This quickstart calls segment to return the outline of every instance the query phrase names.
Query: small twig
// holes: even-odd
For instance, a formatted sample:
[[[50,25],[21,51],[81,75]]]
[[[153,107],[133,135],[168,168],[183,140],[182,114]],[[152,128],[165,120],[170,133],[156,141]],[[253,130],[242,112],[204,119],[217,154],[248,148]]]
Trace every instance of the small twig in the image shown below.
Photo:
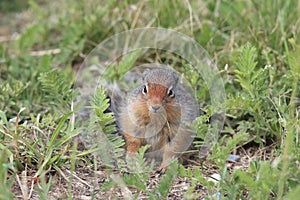
[[[52,166],[50,165],[48,169],[42,173],[45,175],[51,170]],[[39,171],[37,172],[36,173],[33,177],[33,179],[36,178],[40,177],[39,176],[38,172],[39,174]],[[38,187],[41,188],[42,188],[38,182],[37,183]]]
[[[32,195],[34,186],[34,178],[33,180],[32,178],[31,183],[30,191],[28,199],[30,199]]]
[[[190,18],[191,33],[192,36],[193,34],[193,17],[192,8],[189,1],[190,0],[186,0],[186,2],[188,7]]]
[[[41,56],[48,55],[59,54],[61,51],[61,49],[57,49],[59,48],[55,49],[45,50],[38,51],[34,51],[30,52],[30,55],[33,56]]]
[[[21,180],[18,174],[16,174],[16,178],[22,193],[23,198],[24,200],[28,200],[28,195],[27,191],[28,193],[27,180],[27,171],[25,167],[25,172],[24,170],[21,174],[23,175],[21,176],[22,178]]]
[[[21,112],[25,110],[27,108],[21,108],[17,115],[15,125],[15,136],[19,135],[18,134],[19,120]],[[19,157],[18,145],[18,141],[14,136],[13,144],[15,148],[17,157]]]
[[[68,170],[66,170],[68,173],[78,180],[85,185],[91,188],[93,187],[90,185],[90,184],[83,180],[79,177],[70,171]]]
[[[131,28],[133,29],[137,23],[138,20],[141,13],[142,9],[144,5],[142,4],[137,11],[135,16],[131,24]]]
[[[74,101],[72,101],[71,104],[71,111],[73,112],[70,117],[70,123],[72,127],[71,129],[74,130],[75,124],[75,118],[74,105]]]
[[[197,166],[201,166],[201,164],[200,163],[196,161],[191,159],[187,159],[188,161],[188,162],[192,163],[192,164]]]
[[[13,138],[13,136],[9,134],[8,135],[9,131],[8,128],[2,123],[0,123],[0,125],[5,129],[3,130],[0,129],[0,133],[1,133],[11,138],[12,140]]]
[[[30,190],[29,194],[28,199],[30,199],[32,195],[33,191],[34,184],[34,180],[32,177]],[[26,165],[26,170],[27,168],[27,163]],[[26,182],[27,182],[27,181],[26,180]]]
[[[61,174],[64,179],[68,182],[70,182],[69,178],[65,175],[59,167],[54,166],[54,167],[57,171],[58,172]]]

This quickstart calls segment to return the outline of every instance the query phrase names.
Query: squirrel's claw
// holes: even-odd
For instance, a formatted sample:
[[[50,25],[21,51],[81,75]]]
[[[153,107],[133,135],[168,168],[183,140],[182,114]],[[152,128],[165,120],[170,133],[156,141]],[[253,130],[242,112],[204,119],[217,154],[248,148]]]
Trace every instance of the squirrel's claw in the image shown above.
[[[169,166],[170,165],[163,164],[157,169],[157,173],[164,174],[168,168]]]

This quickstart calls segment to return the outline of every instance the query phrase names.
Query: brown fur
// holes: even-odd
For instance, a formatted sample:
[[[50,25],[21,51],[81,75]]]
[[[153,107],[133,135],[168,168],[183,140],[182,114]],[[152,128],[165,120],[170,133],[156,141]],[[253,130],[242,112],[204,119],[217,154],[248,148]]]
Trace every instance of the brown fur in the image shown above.
[[[191,96],[191,95],[182,90],[178,89],[177,80],[179,79],[169,70],[161,70],[161,72],[154,71],[147,74],[144,79],[144,84],[147,85],[147,93],[142,92],[144,85],[137,89],[129,99],[128,97],[127,106],[123,107],[120,116],[120,125],[125,138],[128,154],[133,155],[142,146],[146,144],[151,144],[150,152],[156,151],[163,152],[161,168],[164,170],[168,167],[167,160],[173,157],[177,157],[178,152],[185,150],[186,140],[191,137],[189,129],[181,126],[182,120],[184,118],[192,121],[196,116],[198,111],[193,108],[190,111],[186,108],[191,102],[196,103],[185,96]],[[174,95],[168,96],[169,89],[174,89]],[[179,140],[173,140],[177,134],[183,135]],[[150,107],[155,106],[159,108],[157,111]],[[155,80],[155,82],[151,82],[151,80]],[[193,112],[195,114],[189,114]]]

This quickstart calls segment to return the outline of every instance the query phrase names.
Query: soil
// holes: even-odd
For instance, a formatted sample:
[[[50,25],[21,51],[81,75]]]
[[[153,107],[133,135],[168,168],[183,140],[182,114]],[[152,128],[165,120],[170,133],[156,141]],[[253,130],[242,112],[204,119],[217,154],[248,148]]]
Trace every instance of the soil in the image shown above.
[[[77,165],[73,173],[67,168],[63,168],[60,172],[48,173],[45,175],[48,182],[51,176],[51,186],[47,196],[48,199],[66,199],[71,196],[75,199],[129,199],[125,197],[137,197],[137,199],[148,199],[145,192],[138,193],[136,189],[132,187],[116,188],[113,187],[105,191],[102,189],[105,183],[109,181],[113,175],[117,175],[120,174],[116,171],[109,173],[100,163],[96,172],[93,165]],[[178,176],[174,181],[168,195],[167,199],[183,199],[184,197],[194,199],[202,199],[207,196],[209,192],[206,187],[202,185],[198,182],[193,190],[188,193],[188,189],[192,183],[192,179],[185,177]],[[255,159],[270,160],[271,154],[269,151],[270,147],[261,149],[254,147],[249,147],[248,149],[240,148],[236,151],[235,155],[240,155],[240,160],[236,162],[227,162],[226,166],[229,173],[235,169],[247,170],[250,162]],[[208,179],[213,181],[219,170],[217,166],[207,160],[201,160],[195,155],[184,164],[185,169],[189,167],[193,172],[195,168],[200,168],[201,176],[208,180]],[[32,189],[32,194],[30,199],[40,199],[38,192],[39,188],[41,188],[42,181],[34,179],[33,176],[37,170],[27,169],[27,175],[19,173],[20,182],[22,183],[27,182],[26,187],[22,186],[26,190],[28,195]],[[155,188],[163,175],[161,172],[154,171],[147,183],[147,190],[151,190]],[[16,199],[25,199],[18,181],[15,181],[12,190]],[[245,191],[245,196],[247,195],[247,191]]]

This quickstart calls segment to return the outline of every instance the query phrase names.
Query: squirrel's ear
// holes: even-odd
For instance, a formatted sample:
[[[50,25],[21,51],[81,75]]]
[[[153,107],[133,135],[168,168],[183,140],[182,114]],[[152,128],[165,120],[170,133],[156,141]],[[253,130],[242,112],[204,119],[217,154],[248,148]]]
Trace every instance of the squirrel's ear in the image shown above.
[[[147,68],[147,70],[146,68],[142,74],[142,79],[144,82],[145,77],[150,71],[151,70]]]

